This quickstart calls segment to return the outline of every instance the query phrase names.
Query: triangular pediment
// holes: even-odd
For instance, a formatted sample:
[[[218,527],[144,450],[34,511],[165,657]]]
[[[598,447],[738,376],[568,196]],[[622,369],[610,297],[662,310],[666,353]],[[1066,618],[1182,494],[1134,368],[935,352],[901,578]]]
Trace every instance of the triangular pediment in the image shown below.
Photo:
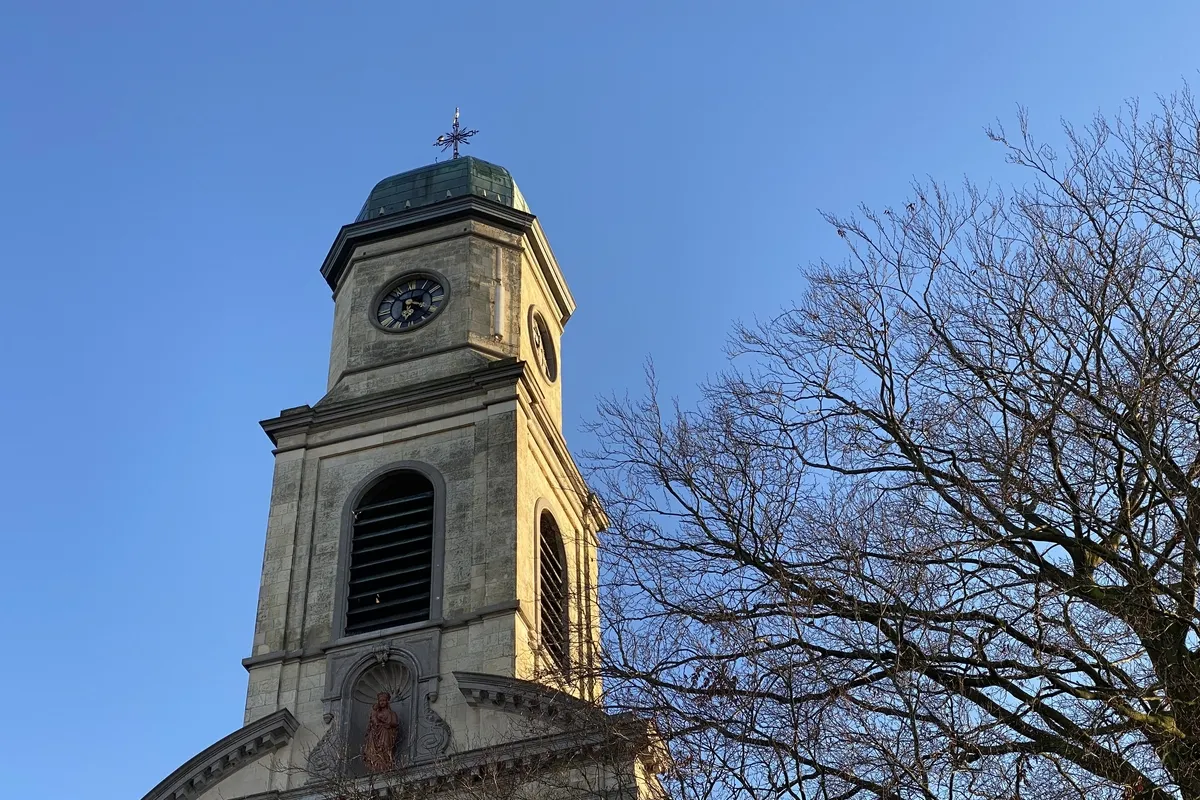
[[[193,800],[245,767],[257,763],[290,742],[300,724],[289,710],[285,708],[246,725],[218,741],[186,762],[144,796],[142,800]]]

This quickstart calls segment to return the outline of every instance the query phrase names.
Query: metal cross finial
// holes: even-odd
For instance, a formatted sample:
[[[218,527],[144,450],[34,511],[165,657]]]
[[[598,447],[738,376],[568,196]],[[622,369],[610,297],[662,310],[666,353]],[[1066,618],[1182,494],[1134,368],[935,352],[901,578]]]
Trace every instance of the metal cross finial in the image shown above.
[[[477,134],[478,130],[460,130],[459,121],[459,110],[456,106],[451,132],[440,135],[434,143],[434,146],[440,146],[443,152],[449,148],[453,148],[453,158],[457,159],[459,156],[459,143],[465,145],[469,144],[469,138]]]

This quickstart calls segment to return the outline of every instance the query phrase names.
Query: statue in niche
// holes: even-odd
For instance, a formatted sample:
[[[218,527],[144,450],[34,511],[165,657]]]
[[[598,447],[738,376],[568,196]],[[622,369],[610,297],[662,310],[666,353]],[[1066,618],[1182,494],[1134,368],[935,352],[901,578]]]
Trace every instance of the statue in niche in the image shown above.
[[[395,751],[399,733],[399,720],[397,714],[391,707],[391,694],[385,691],[377,693],[376,702],[371,708],[362,751],[364,763],[370,772],[377,773],[389,771],[395,767]]]

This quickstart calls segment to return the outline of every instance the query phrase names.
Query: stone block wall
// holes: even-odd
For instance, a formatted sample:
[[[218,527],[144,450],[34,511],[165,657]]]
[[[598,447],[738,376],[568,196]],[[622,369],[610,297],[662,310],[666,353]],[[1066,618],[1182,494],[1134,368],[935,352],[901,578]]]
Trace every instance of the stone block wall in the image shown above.
[[[249,674],[245,718],[248,723],[286,706],[301,725],[286,754],[298,774],[308,753],[328,728],[327,718],[339,690],[331,663],[354,648],[367,649],[430,629],[437,630],[441,685],[431,709],[455,731],[453,748],[473,739],[492,740],[506,735],[502,719],[487,720],[468,707],[454,687],[452,670],[531,678],[546,673],[537,660],[537,512],[549,508],[562,529],[571,579],[572,632],[580,630],[594,615],[582,606],[595,600],[583,587],[594,578],[594,523],[584,511],[588,499],[561,436],[561,321],[571,311],[558,302],[527,236],[468,219],[359,247],[336,292],[328,394],[314,407],[283,412],[335,420],[292,426],[279,434],[254,642],[246,664]],[[352,500],[381,469],[415,463],[436,474],[444,490],[440,596],[429,622],[345,638],[339,605]],[[372,325],[373,305],[386,285],[410,271],[430,271],[446,279],[450,294],[446,307],[429,323],[402,335]],[[551,330],[560,372],[553,382],[538,370],[527,338],[531,308],[538,308]],[[501,338],[494,337],[496,277],[505,286]],[[482,380],[490,365],[513,364],[511,381]],[[572,658],[590,656],[574,635]],[[388,403],[385,413],[370,410],[377,403]]]

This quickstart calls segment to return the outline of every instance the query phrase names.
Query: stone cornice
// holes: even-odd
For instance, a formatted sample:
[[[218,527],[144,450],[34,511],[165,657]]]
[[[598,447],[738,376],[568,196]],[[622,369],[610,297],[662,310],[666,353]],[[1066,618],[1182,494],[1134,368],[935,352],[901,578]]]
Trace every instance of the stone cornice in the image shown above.
[[[330,642],[322,645],[284,651],[274,651],[244,658],[241,663],[247,671],[259,666],[299,660],[322,658],[325,653],[347,644],[356,644],[365,641],[383,640],[428,629],[440,629],[444,632],[466,626],[474,622],[497,616],[517,614],[528,628],[532,628],[533,624],[519,600],[513,600],[486,606],[464,613],[447,616],[440,620],[433,620],[408,626],[402,629],[387,629],[353,638]]]
[[[260,422],[261,426],[276,446],[285,437],[322,431],[363,421],[392,415],[412,408],[433,405],[461,397],[465,394],[479,393],[505,385],[515,385],[524,373],[524,363],[509,359],[494,362],[478,370],[361,398],[327,403],[322,402],[313,407],[307,405],[285,410],[278,417]]]
[[[601,715],[593,726],[453,753],[440,760],[412,766],[391,775],[361,778],[357,787],[365,798],[369,793],[382,800],[389,797],[390,788],[396,786],[454,788],[454,782],[479,775],[482,771],[504,773],[527,771],[533,762],[544,768],[557,764],[581,763],[589,760],[594,763],[644,760],[646,726],[626,715]],[[247,797],[242,800],[306,800],[325,796],[310,785],[284,791],[273,791]]]
[[[321,274],[335,293],[355,250],[359,246],[423,228],[465,218],[476,218],[522,234],[531,231],[535,219],[533,215],[499,203],[472,195],[466,195],[406,211],[343,226],[334,241],[321,267]]]
[[[534,682],[494,674],[454,671],[453,675],[460,691],[472,707],[487,707],[534,717],[558,718],[560,723],[566,722],[567,732],[549,738],[554,739],[574,735],[577,742],[591,741],[590,736],[597,735],[609,742],[636,743],[639,757],[652,771],[659,772],[669,761],[669,755],[654,726],[648,721],[631,712],[611,714],[584,700]]]
[[[559,709],[603,715],[599,709],[572,695],[534,682],[494,674],[454,671],[453,675],[460,691],[472,707],[488,707],[535,716],[550,715]]]
[[[278,749],[291,740],[299,725],[289,710],[285,708],[246,725],[212,745],[186,762],[144,796],[142,800],[186,800],[200,795],[207,788],[227,775],[262,755]]]
[[[559,324],[563,327],[576,309],[575,302],[566,283],[561,270],[539,223],[535,221],[526,232],[526,239],[538,263],[540,271],[549,288],[552,299],[556,305]]]
[[[277,417],[259,422],[279,451],[305,446],[300,443],[279,449],[280,439],[329,430],[342,426],[393,415],[416,408],[431,406],[471,394],[483,393],[502,386],[520,385],[524,391],[520,393],[530,401],[526,406],[527,412],[536,423],[574,490],[586,500],[584,511],[593,521],[591,536],[608,527],[607,516],[583,479],[560,430],[550,419],[541,403],[542,391],[527,371],[525,363],[511,358],[494,361],[478,370],[355,399],[329,402],[321,401],[314,408],[306,405],[283,410]]]

